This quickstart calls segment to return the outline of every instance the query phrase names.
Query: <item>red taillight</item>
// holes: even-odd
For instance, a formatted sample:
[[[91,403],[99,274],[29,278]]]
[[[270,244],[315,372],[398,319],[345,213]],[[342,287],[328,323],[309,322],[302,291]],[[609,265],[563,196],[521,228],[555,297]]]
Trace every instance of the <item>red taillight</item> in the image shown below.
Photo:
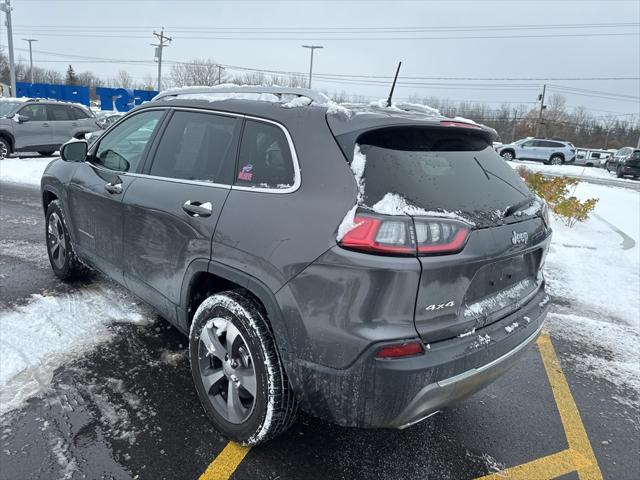
[[[470,228],[462,222],[446,218],[431,218],[400,216],[388,216],[372,217],[359,215],[354,218],[355,227],[344,235],[339,244],[343,247],[360,251],[391,255],[441,255],[459,252],[464,248],[470,232]]]
[[[444,120],[446,121],[440,121],[440,125],[444,126],[459,127],[465,128],[482,129],[480,126],[475,124],[458,121]]]
[[[396,345],[387,346],[383,347],[376,352],[376,358],[397,358],[418,355],[424,353],[424,349],[421,343],[416,341],[417,342],[409,342]]]
[[[415,254],[415,247],[410,237],[410,226],[409,219],[400,217],[392,220],[387,220],[372,217],[356,216],[354,220],[356,227],[346,233],[340,242],[343,247],[364,251],[395,254]]]

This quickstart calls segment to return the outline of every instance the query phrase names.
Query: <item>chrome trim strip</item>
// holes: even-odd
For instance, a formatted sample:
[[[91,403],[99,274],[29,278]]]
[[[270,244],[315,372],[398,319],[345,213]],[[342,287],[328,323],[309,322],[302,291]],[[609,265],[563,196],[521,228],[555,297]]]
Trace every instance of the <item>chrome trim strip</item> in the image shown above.
[[[193,185],[206,186],[225,189],[230,190],[232,186],[225,184],[221,184],[200,180],[196,180],[180,179],[165,177],[149,175],[145,174],[131,173],[126,172],[121,174],[124,176],[128,176],[136,178],[144,178],[168,182]]]
[[[528,346],[531,342],[535,340],[541,331],[544,325],[543,321],[535,332],[522,342],[511,350],[501,356],[486,364],[476,368],[471,369],[457,375],[437,382],[431,385],[439,387],[443,387],[466,379],[493,367],[494,366],[506,360]]]
[[[290,187],[281,189],[273,188],[250,187],[222,184],[210,182],[179,179],[127,172],[119,172],[115,170],[110,170],[87,161],[92,167],[111,173],[119,175],[141,178],[148,178],[171,182],[215,187],[241,191],[275,194],[285,194],[292,193],[298,190],[301,184],[301,171],[297,154],[290,134],[284,125],[278,122],[264,118],[230,112],[220,111],[204,108],[158,106],[159,107],[149,107],[133,114],[135,115],[150,110],[193,111],[193,112],[215,114],[253,120],[271,124],[277,126],[283,131],[288,143],[294,167],[294,184]],[[106,133],[115,125],[121,122],[117,122],[104,132]]]

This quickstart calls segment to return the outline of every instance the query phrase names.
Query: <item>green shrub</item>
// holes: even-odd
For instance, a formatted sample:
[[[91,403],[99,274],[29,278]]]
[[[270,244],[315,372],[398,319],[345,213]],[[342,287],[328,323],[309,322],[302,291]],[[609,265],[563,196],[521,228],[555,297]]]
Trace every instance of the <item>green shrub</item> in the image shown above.
[[[551,212],[565,224],[572,228],[577,222],[581,222],[587,219],[590,213],[596,206],[598,199],[592,198],[582,202],[576,197],[572,195],[580,180],[567,177],[549,177],[537,172],[535,173],[522,166],[518,168],[518,172],[525,181],[531,190],[535,192],[538,196],[545,200]]]

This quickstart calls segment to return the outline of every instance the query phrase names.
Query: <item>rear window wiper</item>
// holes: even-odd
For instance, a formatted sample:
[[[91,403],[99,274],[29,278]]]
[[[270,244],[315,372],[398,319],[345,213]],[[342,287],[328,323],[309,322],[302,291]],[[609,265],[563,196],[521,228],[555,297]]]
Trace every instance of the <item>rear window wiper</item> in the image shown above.
[[[525,208],[530,206],[536,200],[532,197],[528,197],[510,206],[504,211],[503,218],[506,218],[511,216],[517,212]]]

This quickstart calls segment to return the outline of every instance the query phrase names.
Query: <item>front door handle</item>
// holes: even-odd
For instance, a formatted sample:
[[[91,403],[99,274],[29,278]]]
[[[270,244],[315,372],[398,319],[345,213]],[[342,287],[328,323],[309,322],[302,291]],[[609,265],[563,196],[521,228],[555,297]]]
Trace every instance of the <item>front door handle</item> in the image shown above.
[[[122,192],[122,183],[107,183],[104,188],[108,193],[113,194],[121,194]]]
[[[43,122],[42,127],[49,127],[49,124],[48,123],[44,123]]]
[[[210,202],[201,203],[188,200],[184,203],[182,207],[185,212],[191,216],[196,217],[209,217],[212,212],[212,206]]]

